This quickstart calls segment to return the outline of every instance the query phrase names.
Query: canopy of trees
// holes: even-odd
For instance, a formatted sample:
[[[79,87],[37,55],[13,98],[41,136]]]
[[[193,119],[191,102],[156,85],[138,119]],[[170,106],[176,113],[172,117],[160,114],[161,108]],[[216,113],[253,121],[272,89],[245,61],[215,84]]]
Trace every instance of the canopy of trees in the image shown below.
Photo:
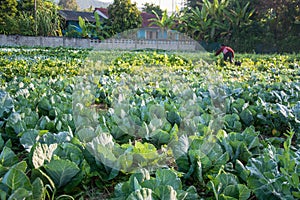
[[[254,1],[240,0],[187,0],[185,9],[181,15],[182,17],[180,26],[181,30],[197,40],[209,42],[223,42],[228,43],[237,48],[246,51],[253,49],[258,45],[264,47],[265,51],[299,51],[300,37],[300,7],[299,0],[252,0]]]
[[[17,0],[0,0],[0,25],[1,27],[5,25],[5,21],[10,17],[14,17],[17,13],[18,12],[17,5]]]
[[[163,10],[160,8],[161,7],[152,3],[146,3],[142,6],[145,6],[142,8],[142,12],[143,11],[147,13],[151,13],[151,15],[154,11],[158,16],[162,17],[163,13]]]
[[[118,33],[131,29],[137,28],[141,26],[142,22],[142,18],[138,9],[136,3],[131,3],[131,1],[129,0],[114,0],[113,4],[112,4],[108,7],[108,11],[109,17],[110,18],[109,25],[110,25],[112,30],[112,34],[114,33]]]
[[[78,10],[78,5],[76,1],[77,0],[60,0],[58,4],[58,7],[59,5],[62,9],[69,10]]]

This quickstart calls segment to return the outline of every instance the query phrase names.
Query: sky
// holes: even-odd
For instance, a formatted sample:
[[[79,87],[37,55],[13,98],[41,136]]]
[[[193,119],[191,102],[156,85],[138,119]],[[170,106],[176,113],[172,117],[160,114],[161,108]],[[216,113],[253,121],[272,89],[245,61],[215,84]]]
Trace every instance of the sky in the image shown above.
[[[138,7],[140,8],[143,7],[143,4],[148,3],[152,3],[158,5],[160,5],[161,9],[163,10],[167,9],[168,12],[171,12],[175,10],[176,4],[180,5],[179,4],[184,1],[182,0],[131,0],[132,4],[134,2],[136,2]],[[106,2],[113,2],[113,0],[101,0],[99,1]]]

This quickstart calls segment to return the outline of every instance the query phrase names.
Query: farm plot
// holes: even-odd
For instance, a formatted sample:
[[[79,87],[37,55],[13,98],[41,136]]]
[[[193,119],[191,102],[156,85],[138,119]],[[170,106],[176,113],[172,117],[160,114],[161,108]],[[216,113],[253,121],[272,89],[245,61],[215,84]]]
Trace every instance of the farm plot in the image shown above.
[[[207,54],[178,53],[147,51],[135,52],[96,52],[74,49],[32,49],[2,48],[0,63],[0,177],[1,184],[0,191],[1,199],[200,199],[299,199],[300,153],[299,149],[300,133],[300,56],[295,54],[285,55],[237,55],[243,64],[239,67],[224,63],[220,59]]]

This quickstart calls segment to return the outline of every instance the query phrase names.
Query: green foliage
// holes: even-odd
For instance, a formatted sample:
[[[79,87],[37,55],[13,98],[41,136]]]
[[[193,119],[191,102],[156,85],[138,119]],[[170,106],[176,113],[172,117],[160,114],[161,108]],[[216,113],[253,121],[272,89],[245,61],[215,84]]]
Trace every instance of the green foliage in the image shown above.
[[[186,6],[188,8],[200,8],[201,6],[202,0],[187,0],[186,3],[185,7]]]
[[[86,23],[84,19],[80,16],[78,18],[79,22],[79,26],[81,29],[81,33],[80,33],[83,38],[89,37],[90,32],[89,27],[90,29],[89,24]]]
[[[10,80],[17,76],[20,77],[55,77],[64,74],[71,76],[77,75],[79,67],[82,66],[83,62],[82,60],[77,60],[86,57],[86,51],[82,50],[79,54],[77,50],[57,48],[52,49],[45,49],[33,50],[29,51],[25,49],[14,49],[10,52],[1,52],[0,66],[1,72],[1,76],[3,79]],[[45,55],[49,55],[47,59],[42,59]],[[12,54],[15,59],[9,59]],[[67,59],[67,55],[72,56]],[[25,58],[21,57],[25,55]]]
[[[181,29],[186,30],[187,30],[189,35],[190,35],[197,40],[203,40],[201,39],[207,40],[214,36],[214,27],[212,19],[208,18],[208,12],[203,8],[201,11],[197,6],[195,9],[191,9],[191,11],[184,14],[181,18],[183,24],[186,24],[186,28],[181,26]]]
[[[149,21],[151,21],[150,25],[155,25],[159,26],[162,30],[163,31],[167,31],[169,29],[173,29],[175,24],[175,13],[173,13],[169,16],[168,17],[167,10],[164,10],[161,17],[159,14],[154,11],[152,12],[155,14],[155,18],[150,19]]]
[[[76,1],[77,0],[60,0],[58,4],[58,7],[59,5],[62,9],[69,10],[76,10],[78,9],[78,5]]]
[[[11,18],[9,21],[10,25],[11,26],[6,28],[7,32],[11,34],[18,34],[22,33],[24,35],[30,36],[35,35],[35,21],[32,15],[26,12],[22,12],[19,16],[15,18]]]
[[[280,148],[276,148],[272,145],[268,145],[268,149],[267,147],[260,156],[256,158],[252,158],[246,167],[250,172],[250,176],[247,181],[249,188],[253,190],[258,199],[262,199],[266,198],[275,199],[281,198],[294,199],[299,198],[299,155],[298,151],[291,150],[291,140],[294,134],[291,130],[288,135],[286,133],[287,138],[284,144],[284,149]]]
[[[75,163],[72,162],[68,160],[53,160],[48,163],[49,164],[44,165],[45,170],[48,175],[49,173],[49,175],[54,182],[57,188],[58,187],[59,188],[66,185],[67,183],[71,181],[73,177],[74,177],[78,174],[80,170]],[[63,180],[62,178],[63,176]]]
[[[45,1],[37,1],[37,5],[35,10],[34,1],[20,1],[18,5],[19,5],[18,11],[19,11],[18,15],[10,15],[6,17],[5,23],[1,23],[1,30],[0,28],[1,33],[10,34],[28,35],[31,36],[35,35],[44,36],[61,36],[60,21],[58,14],[58,8],[53,2]]]
[[[18,4],[16,0],[1,0],[0,3],[1,4],[0,9],[0,27],[1,25],[0,31],[2,28],[2,26],[5,26],[6,20],[8,16],[13,17],[15,16],[18,10],[17,9],[17,4]]]
[[[185,10],[180,18],[182,22],[186,27],[180,27],[184,30],[187,30],[189,35],[190,35],[197,40],[202,40],[211,42],[214,41],[224,41],[226,37],[228,40],[232,37],[239,37],[239,35],[234,35],[240,33],[245,27],[251,23],[251,19],[250,18],[253,14],[254,10],[249,10],[250,3],[243,5],[236,1],[230,2],[225,0],[219,1],[215,1],[203,0],[198,6],[190,8]]]
[[[278,52],[298,52],[299,48],[293,45],[297,40],[299,30],[299,26],[296,22],[300,12],[299,7],[294,0],[283,1],[285,2],[278,1],[274,1],[270,2],[266,1],[253,1],[249,6],[251,10],[255,8],[252,18],[252,25],[244,27],[240,36],[237,31],[235,37],[238,38],[234,43],[239,49],[243,49],[245,51],[243,47],[244,45],[250,46],[256,51],[261,53]],[[253,44],[262,44],[255,46],[253,48]]]
[[[210,60],[211,64],[202,61],[188,53],[148,52],[95,52],[95,58],[102,58],[101,66],[86,61],[89,50],[54,48],[40,49],[7,48],[1,48],[0,103],[0,195],[2,199],[34,199],[87,198],[101,194],[101,198],[130,199],[247,199],[251,198],[264,199],[299,199],[299,121],[300,117],[299,88],[299,55],[239,55],[243,64],[239,67],[229,64],[219,65],[219,58],[211,58],[209,54],[201,56]],[[94,75],[78,76],[82,72],[90,72],[93,68]],[[216,77],[212,71],[222,74]],[[112,53],[115,60],[111,60]]]
[[[99,39],[103,40],[110,37],[109,30],[110,28],[108,24],[107,20],[101,19],[103,20],[101,20],[99,15],[96,13],[94,13],[95,21],[96,19],[96,24],[93,26],[91,27],[93,28],[92,33],[93,33],[92,37],[95,37]]]
[[[239,183],[238,177],[232,174],[228,173],[222,173],[217,175],[215,179],[213,181],[209,182],[209,184],[212,188],[216,199],[238,199],[245,200],[249,199],[251,192],[251,190],[247,188],[247,186],[240,184]]]
[[[21,12],[30,12],[28,13],[32,14],[34,13],[35,5],[35,0],[20,0],[18,4],[18,11]],[[42,1],[40,0],[36,0],[36,3],[40,5],[41,5]]]
[[[18,4],[16,0],[1,0],[0,3],[1,4],[0,9],[0,32],[1,34],[9,32],[9,30],[16,24],[14,24],[12,19],[14,19],[14,18],[17,13],[17,4]]]
[[[127,182],[119,183],[115,188],[115,195],[117,199],[145,199],[149,198],[154,199],[194,199],[198,198],[197,192],[195,187],[191,186],[186,190],[182,190],[182,184],[176,173],[169,169],[158,169],[155,174],[155,178],[150,176],[148,171],[146,170],[133,174],[132,174]]]
[[[94,15],[96,22],[95,24],[89,22],[79,16],[79,24],[81,31],[73,30],[77,28],[76,26],[69,26],[67,31],[65,35],[71,37],[78,36],[85,38],[96,38],[102,40],[103,40],[109,37],[110,36],[109,31],[109,26],[107,25],[107,21],[100,19],[100,17],[95,11]]]
[[[118,69],[119,71],[121,67],[140,66],[146,66],[144,65],[151,66],[155,65],[157,66],[161,65],[166,66],[187,66],[192,65],[191,61],[190,61],[179,55],[166,53],[157,52],[153,52],[149,51],[151,52],[139,53],[125,53],[119,57],[115,58],[112,62],[114,66],[120,68]]]
[[[41,9],[38,9],[36,13],[36,18],[35,23],[37,31],[36,34],[40,36],[61,36],[60,23],[60,19],[58,15],[58,8],[55,4],[47,2],[41,6]]]
[[[142,12],[143,11],[147,13],[152,14],[154,10],[155,14],[156,12],[158,16],[162,17],[163,11],[160,7],[159,5],[156,5],[152,3],[146,3],[142,6],[145,6],[142,8]]]
[[[292,44],[298,40],[299,25],[297,25],[297,21],[300,11],[295,0],[287,1],[275,1],[271,2],[267,1],[251,1],[251,3],[247,1],[228,1],[224,0],[220,1],[211,1],[207,0],[199,1],[194,0],[192,1],[187,1],[187,5],[177,20],[179,21],[178,30],[187,34],[193,38],[200,41],[227,43],[241,52],[244,51],[249,52],[253,50],[260,53],[266,53],[278,51],[281,52],[296,52],[300,49]]]
[[[137,8],[136,3],[132,4],[130,0],[114,0],[113,4],[112,4],[108,7],[109,19],[109,23],[108,23],[111,28],[111,31],[113,34],[118,33],[131,29],[138,28],[141,26],[142,22],[142,18],[140,14],[140,12]]]

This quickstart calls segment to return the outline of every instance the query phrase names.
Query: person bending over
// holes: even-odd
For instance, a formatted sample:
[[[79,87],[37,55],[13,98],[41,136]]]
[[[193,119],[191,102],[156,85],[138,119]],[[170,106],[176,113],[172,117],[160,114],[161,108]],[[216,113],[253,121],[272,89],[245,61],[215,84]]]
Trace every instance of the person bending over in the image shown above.
[[[221,44],[221,47],[216,51],[215,56],[219,55],[222,52],[224,56],[224,61],[228,61],[226,60],[229,59],[230,63],[234,63],[234,51],[233,49],[229,47],[224,45],[225,44]]]

